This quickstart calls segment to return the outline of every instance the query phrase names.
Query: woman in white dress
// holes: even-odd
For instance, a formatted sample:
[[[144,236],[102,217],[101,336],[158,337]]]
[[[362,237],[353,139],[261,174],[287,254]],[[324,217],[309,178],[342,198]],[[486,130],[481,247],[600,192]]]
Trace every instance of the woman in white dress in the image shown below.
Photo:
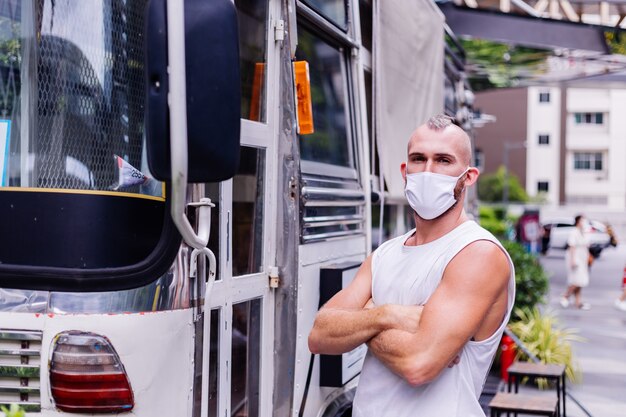
[[[589,243],[583,232],[584,219],[582,215],[575,216],[575,228],[570,234],[567,241],[568,247],[566,254],[566,260],[568,287],[560,302],[562,307],[566,308],[569,304],[569,296],[574,295],[576,307],[583,310],[589,310],[591,306],[587,303],[583,303],[581,299],[581,289],[589,284],[589,269],[588,265],[589,259]]]

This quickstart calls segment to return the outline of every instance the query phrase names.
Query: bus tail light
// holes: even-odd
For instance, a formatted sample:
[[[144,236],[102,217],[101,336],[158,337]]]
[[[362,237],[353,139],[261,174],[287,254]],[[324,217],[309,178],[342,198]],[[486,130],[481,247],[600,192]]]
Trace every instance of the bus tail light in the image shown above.
[[[52,359],[50,367],[50,383],[52,396],[58,408],[63,411],[77,413],[116,413],[130,411],[134,405],[133,395],[128,378],[119,357],[109,341],[105,337],[91,333],[71,331],[61,333],[57,336],[53,347]]]

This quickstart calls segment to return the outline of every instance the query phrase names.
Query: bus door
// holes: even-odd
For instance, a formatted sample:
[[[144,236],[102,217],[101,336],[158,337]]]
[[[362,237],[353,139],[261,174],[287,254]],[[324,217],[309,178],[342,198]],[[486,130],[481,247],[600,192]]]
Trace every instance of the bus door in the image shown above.
[[[308,61],[310,76],[314,130],[313,134],[299,135],[298,139],[301,162],[300,243],[298,257],[298,325],[296,343],[296,368],[294,386],[294,408],[302,411],[304,416],[320,415],[324,402],[347,388],[341,383],[332,387],[320,387],[320,358],[311,356],[307,346],[307,337],[319,307],[320,275],[324,268],[344,267],[348,262],[357,266],[364,260],[367,250],[367,200],[368,181],[363,181],[366,165],[367,140],[361,128],[363,91],[362,82],[357,70],[359,48],[356,3],[342,0],[326,1],[298,1],[298,17],[296,61]]]
[[[274,297],[269,285],[269,275],[275,259],[276,225],[276,162],[275,141],[277,88],[278,48],[274,39],[274,23],[280,12],[280,2],[265,0],[235,0],[239,21],[241,88],[241,148],[239,169],[235,178],[216,184],[206,184],[204,193],[219,207],[214,214],[213,224],[209,245],[217,259],[217,276],[215,282],[205,295],[205,322],[202,403],[202,416],[222,416],[255,417],[272,415],[272,404],[274,321]]]

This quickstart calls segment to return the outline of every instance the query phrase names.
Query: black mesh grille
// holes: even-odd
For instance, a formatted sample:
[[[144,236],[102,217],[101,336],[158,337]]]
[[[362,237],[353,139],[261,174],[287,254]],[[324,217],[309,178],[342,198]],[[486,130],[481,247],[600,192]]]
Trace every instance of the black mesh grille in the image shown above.
[[[105,1],[101,2],[102,23],[94,27],[92,19],[82,17],[92,16],[93,2],[69,2],[67,6],[59,2],[45,2],[40,10],[41,35],[37,44],[38,53],[37,72],[37,117],[35,142],[32,146],[35,156],[32,186],[51,188],[107,190],[117,184],[117,170],[113,155],[120,155],[135,167],[141,166],[144,108],[143,53],[143,13],[145,1]],[[58,15],[65,14],[73,17],[77,26],[64,25]],[[81,39],[75,38],[79,32]]]

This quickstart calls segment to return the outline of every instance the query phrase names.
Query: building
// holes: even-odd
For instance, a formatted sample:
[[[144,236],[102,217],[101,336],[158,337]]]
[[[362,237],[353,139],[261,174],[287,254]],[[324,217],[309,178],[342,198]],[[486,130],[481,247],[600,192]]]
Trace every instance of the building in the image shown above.
[[[484,172],[493,172],[508,159],[509,171],[518,176],[529,195],[551,207],[566,206],[575,209],[602,209],[617,211],[626,209],[626,117],[622,116],[626,113],[626,75],[607,75],[555,86],[540,86],[489,91],[477,94],[477,109],[496,116],[497,121],[478,130],[476,137],[476,151],[484,160]]]

